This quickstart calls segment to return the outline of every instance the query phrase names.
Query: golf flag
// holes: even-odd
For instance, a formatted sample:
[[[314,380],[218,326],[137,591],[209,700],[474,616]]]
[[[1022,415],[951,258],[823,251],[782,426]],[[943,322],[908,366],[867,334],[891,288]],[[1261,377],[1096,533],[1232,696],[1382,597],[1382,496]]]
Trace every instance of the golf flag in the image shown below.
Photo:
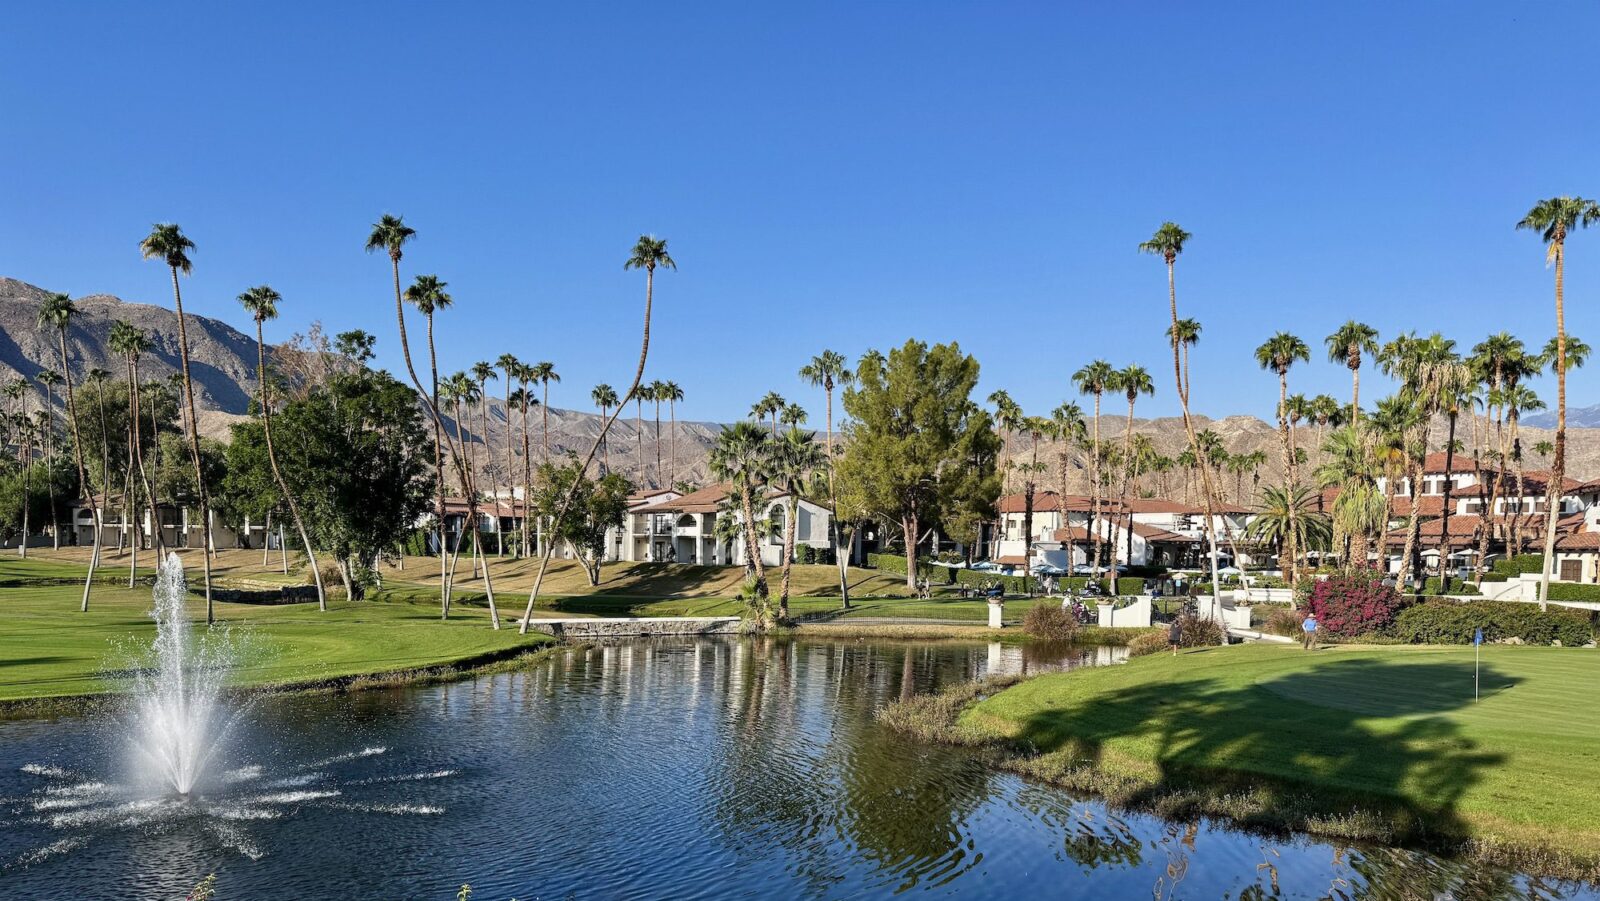
[[[1474,645],[1481,645],[1484,640],[1483,629],[1480,627],[1475,630],[1473,642]]]

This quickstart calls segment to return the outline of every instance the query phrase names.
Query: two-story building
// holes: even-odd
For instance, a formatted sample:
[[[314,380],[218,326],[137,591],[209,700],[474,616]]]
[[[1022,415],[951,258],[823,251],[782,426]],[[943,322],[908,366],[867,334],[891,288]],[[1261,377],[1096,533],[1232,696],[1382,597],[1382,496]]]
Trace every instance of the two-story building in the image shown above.
[[[1050,490],[1034,494],[1031,534],[1025,534],[1027,502],[1024,494],[1005,495],[997,501],[997,534],[992,539],[990,560],[1003,566],[1020,566],[1031,557],[1034,565],[1045,564],[1068,570],[1088,563],[1097,534],[1112,559],[1122,564],[1197,568],[1208,559],[1204,509],[1161,498],[1102,498],[1097,518],[1092,498],[1084,495],[1062,495]],[[1220,556],[1231,562],[1233,547],[1239,546],[1241,556],[1250,557],[1242,536],[1251,512],[1224,504],[1213,510]]]
[[[638,502],[629,510],[622,529],[612,529],[607,541],[609,560],[668,562],[702,565],[742,565],[745,557],[742,533],[731,531],[733,524],[742,524],[743,515],[731,505],[729,485],[712,485],[687,494],[663,490],[636,497]],[[765,565],[780,565],[790,497],[782,491],[766,494],[755,514],[762,520],[760,552]],[[796,502],[795,546],[827,550],[830,546],[831,512],[824,506],[800,497]],[[719,528],[719,520],[731,520],[728,527]]]

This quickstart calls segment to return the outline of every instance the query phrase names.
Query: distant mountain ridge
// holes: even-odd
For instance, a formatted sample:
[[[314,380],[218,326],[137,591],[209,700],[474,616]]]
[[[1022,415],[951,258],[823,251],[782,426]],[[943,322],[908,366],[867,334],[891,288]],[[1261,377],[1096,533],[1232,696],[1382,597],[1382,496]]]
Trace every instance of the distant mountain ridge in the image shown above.
[[[203,433],[226,440],[229,425],[246,414],[255,385],[256,342],[253,337],[218,319],[188,315],[191,365]],[[177,318],[169,306],[131,302],[99,293],[74,299],[78,312],[68,336],[75,380],[91,368],[105,368],[120,377],[125,365],[106,346],[112,321],[124,319],[149,333],[153,350],[140,362],[143,376],[162,379],[179,369]],[[640,481],[665,482],[674,476],[702,484],[710,480],[707,464],[708,451],[725,425],[715,422],[679,420],[676,434],[677,466],[673,462],[673,429],[664,414],[657,439],[653,411],[647,404],[641,424],[625,410],[609,436],[612,467]],[[50,291],[15,279],[0,277],[0,380],[35,376],[42,369],[60,369],[55,332],[42,332],[37,325],[38,308]],[[504,485],[506,443],[521,451],[520,419],[509,421],[500,395],[490,388],[487,432],[481,436],[482,418],[476,409],[463,425],[478,450],[480,464],[490,461],[487,481]],[[1275,480],[1281,454],[1275,425],[1253,416],[1235,415],[1213,420],[1196,414],[1195,427],[1215,431],[1232,453],[1266,450],[1269,461],[1262,478]],[[1569,475],[1585,479],[1600,476],[1600,406],[1569,409]],[[586,453],[600,429],[602,419],[595,413],[551,407],[548,411],[551,454]],[[1174,457],[1188,444],[1181,418],[1134,419],[1135,431],[1149,435],[1159,452]],[[1553,436],[1554,415],[1545,413],[1523,419],[1523,443],[1529,469],[1549,466],[1533,449]],[[541,459],[544,441],[542,410],[529,413],[530,447],[536,460]],[[1120,441],[1126,419],[1109,413],[1101,418],[1102,440]],[[1055,452],[1042,444],[1039,460],[1049,461],[1043,483],[1053,487],[1056,480]],[[1087,475],[1074,469],[1068,490],[1085,491]],[[1301,447],[1314,443],[1316,426],[1300,425]],[[1026,442],[1012,441],[1012,456],[1025,456]],[[1431,431],[1436,448],[1444,435],[1442,421]],[[512,460],[513,475],[520,481],[521,460]],[[663,476],[655,478],[658,449]],[[1459,436],[1464,444],[1469,440],[1464,427]]]

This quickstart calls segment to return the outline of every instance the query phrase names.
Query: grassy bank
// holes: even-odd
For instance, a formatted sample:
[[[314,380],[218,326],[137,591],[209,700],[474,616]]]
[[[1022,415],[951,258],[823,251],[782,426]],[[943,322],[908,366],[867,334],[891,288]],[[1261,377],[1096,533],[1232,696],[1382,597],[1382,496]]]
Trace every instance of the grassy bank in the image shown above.
[[[1481,702],[1474,702],[1472,649],[1428,647],[1336,647],[1310,654],[1279,646],[1251,645],[1140,658],[1127,665],[1048,675],[1003,689],[991,686],[909,702],[885,714],[892,725],[925,738],[1006,748],[1005,765],[1030,775],[1106,796],[1114,802],[1179,817],[1219,816],[1258,828],[1302,830],[1335,837],[1425,846],[1566,876],[1600,878],[1600,749],[1600,715],[1588,697],[1600,671],[1600,655],[1585,650],[1495,646],[1483,654]]]
[[[485,662],[551,641],[545,635],[518,636],[514,627],[490,630],[486,610],[459,607],[448,623],[439,621],[437,604],[379,599],[361,603],[331,602],[329,613],[320,613],[314,603],[272,606],[217,603],[217,619],[238,637],[242,656],[235,675],[242,686],[261,687],[324,682],[360,676]],[[0,704],[22,700],[90,695],[115,689],[119,682],[115,670],[132,662],[154,635],[149,587],[96,586],[88,613],[78,613],[79,586],[45,584],[0,589]],[[191,617],[203,624],[204,603],[191,595],[188,607]]]

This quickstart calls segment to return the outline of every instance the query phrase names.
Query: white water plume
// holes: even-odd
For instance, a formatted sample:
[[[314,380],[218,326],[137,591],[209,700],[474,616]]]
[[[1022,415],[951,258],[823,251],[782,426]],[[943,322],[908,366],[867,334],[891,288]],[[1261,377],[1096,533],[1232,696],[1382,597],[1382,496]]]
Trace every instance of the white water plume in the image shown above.
[[[188,796],[200,783],[227,734],[233,713],[220,698],[230,662],[226,640],[210,636],[196,642],[185,608],[186,586],[180,557],[170,552],[159,568],[152,613],[157,625],[157,636],[153,644],[153,669],[142,669],[136,677],[133,738],[135,754],[135,777],[147,784],[180,796]]]

